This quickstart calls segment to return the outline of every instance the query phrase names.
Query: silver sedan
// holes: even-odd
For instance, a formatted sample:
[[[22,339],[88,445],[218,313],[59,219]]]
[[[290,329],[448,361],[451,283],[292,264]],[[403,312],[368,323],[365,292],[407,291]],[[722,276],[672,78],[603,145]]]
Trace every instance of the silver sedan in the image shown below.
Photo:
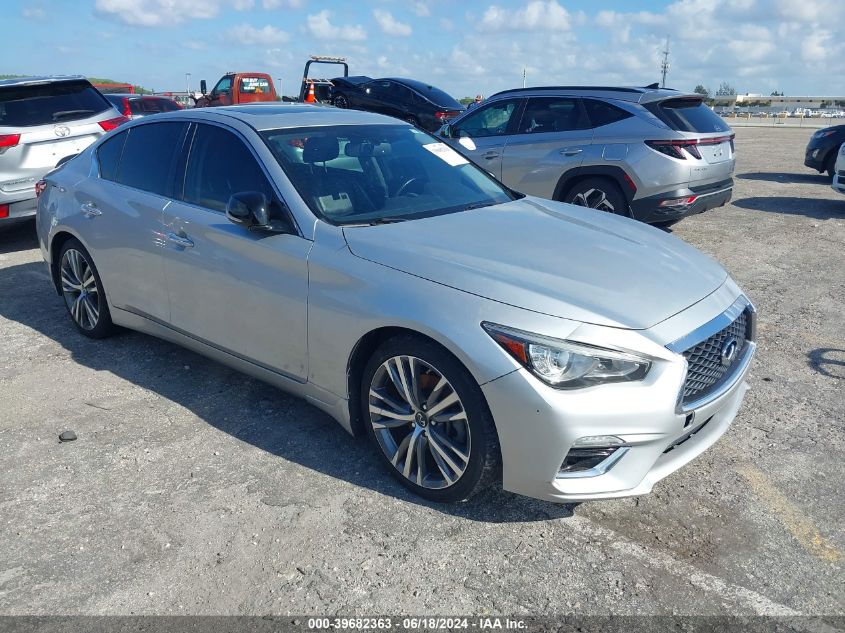
[[[388,468],[409,489],[434,501],[461,501],[492,482],[518,493],[553,501],[573,501],[641,494],[715,443],[733,421],[747,388],[744,379],[754,351],[755,309],[719,264],[669,234],[622,217],[522,195],[507,188],[435,138],[398,120],[373,114],[322,107],[267,104],[175,112],[126,124],[47,176],[40,186],[37,220],[40,245],[57,290],[80,334],[100,339],[122,326],[170,340],[301,396],[333,416],[348,432],[369,434]]]

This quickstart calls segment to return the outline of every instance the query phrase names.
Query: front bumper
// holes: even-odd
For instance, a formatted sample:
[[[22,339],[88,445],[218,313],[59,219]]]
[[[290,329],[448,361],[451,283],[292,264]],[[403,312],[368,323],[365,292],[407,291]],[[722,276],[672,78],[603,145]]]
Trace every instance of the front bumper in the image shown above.
[[[723,206],[731,200],[734,180],[730,179],[719,183],[702,187],[697,187],[664,193],[654,196],[632,200],[630,204],[631,211],[634,218],[646,223],[654,223],[672,221],[685,217],[705,212],[711,209]],[[665,201],[677,200],[695,195],[695,199],[691,204],[680,206],[660,206]]]
[[[612,384],[580,390],[562,391],[546,386],[524,368],[483,385],[483,390],[498,430],[503,462],[503,486],[506,490],[552,502],[573,502],[647,494],[655,483],[682,467],[710,447],[726,432],[737,413],[748,387],[745,381],[754,351],[753,342],[729,381],[711,398],[691,410],[680,408],[678,396],[685,380],[686,363],[680,354],[675,361],[663,362],[641,382]],[[562,463],[580,437],[613,435],[625,443],[608,466],[574,476],[560,472]]]
[[[841,194],[845,195],[845,169],[839,169],[835,174],[832,182],[832,186],[833,190]]]

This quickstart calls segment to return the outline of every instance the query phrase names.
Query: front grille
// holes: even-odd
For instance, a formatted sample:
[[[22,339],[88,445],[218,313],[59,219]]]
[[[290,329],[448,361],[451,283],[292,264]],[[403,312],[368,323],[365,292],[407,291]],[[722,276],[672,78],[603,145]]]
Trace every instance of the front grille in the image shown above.
[[[719,386],[723,380],[731,374],[733,368],[744,354],[748,338],[749,314],[747,310],[741,313],[730,325],[705,340],[690,348],[683,353],[688,363],[688,370],[681,403],[686,404],[706,396]],[[731,339],[736,339],[736,350],[729,364],[724,364],[722,359],[723,351]]]

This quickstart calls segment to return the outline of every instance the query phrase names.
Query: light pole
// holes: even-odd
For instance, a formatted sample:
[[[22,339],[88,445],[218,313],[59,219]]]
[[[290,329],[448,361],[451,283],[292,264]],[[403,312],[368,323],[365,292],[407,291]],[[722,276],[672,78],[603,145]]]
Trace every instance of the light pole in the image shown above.
[[[282,96],[282,80],[281,78],[277,78],[277,85],[276,89],[277,91],[277,95],[281,100]]]
[[[189,73],[184,74],[186,75],[186,91],[189,97],[190,95],[190,81],[191,73],[187,72]]]

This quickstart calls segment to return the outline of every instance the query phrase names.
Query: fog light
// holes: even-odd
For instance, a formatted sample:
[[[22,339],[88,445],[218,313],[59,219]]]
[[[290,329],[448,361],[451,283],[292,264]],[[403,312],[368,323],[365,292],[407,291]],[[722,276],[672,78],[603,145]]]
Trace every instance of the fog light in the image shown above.
[[[586,436],[579,438],[573,443],[573,447],[611,447],[625,444],[624,440],[616,436],[608,435],[599,435],[595,436]]]

